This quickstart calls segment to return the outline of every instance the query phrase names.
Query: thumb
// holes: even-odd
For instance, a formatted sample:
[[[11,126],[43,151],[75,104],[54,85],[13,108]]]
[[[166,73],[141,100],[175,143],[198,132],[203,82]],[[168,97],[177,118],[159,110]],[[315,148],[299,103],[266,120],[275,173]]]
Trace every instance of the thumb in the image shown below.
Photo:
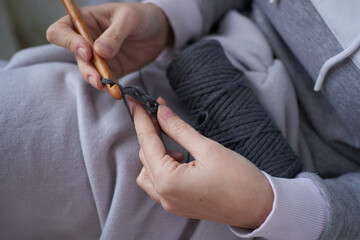
[[[178,143],[193,155],[195,158],[204,152],[204,146],[210,146],[206,143],[209,143],[209,139],[205,137],[199,133],[193,128],[188,124],[177,116],[168,106],[160,105],[158,112],[158,120],[160,125],[162,129],[167,135]]]
[[[94,43],[95,52],[105,59],[109,59],[114,57],[118,52],[123,42],[128,36],[130,30],[129,28],[133,24],[125,25],[127,14],[121,15],[119,14],[114,16],[114,18],[111,24],[97,39]]]

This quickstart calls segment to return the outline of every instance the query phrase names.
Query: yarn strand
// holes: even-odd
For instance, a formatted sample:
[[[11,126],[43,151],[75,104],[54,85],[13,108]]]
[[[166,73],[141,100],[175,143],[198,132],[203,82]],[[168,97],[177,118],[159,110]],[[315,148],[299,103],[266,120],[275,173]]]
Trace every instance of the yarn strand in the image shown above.
[[[109,79],[103,77],[102,82],[104,84],[109,84],[112,86],[116,84],[117,85],[118,85],[122,93],[123,97],[123,101],[126,108],[133,122],[133,119],[128,102],[126,96],[130,96],[132,97],[141,103],[144,108],[150,112],[156,117],[157,115],[158,108],[160,104],[153,98],[150,96],[142,92],[140,88],[134,86],[130,86],[124,87],[119,84],[116,83]]]

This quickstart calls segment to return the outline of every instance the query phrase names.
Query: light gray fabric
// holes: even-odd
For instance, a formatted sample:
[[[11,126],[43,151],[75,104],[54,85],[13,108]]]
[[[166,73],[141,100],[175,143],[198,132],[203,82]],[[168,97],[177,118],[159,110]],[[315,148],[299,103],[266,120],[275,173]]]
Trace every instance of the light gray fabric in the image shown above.
[[[203,34],[205,34],[209,31],[213,24],[215,22],[221,18],[225,13],[227,11],[231,9],[241,9],[243,8],[250,3],[250,0],[240,0],[236,1],[232,0],[224,0],[220,1],[214,0],[195,0],[197,3],[199,7],[202,14],[203,20]]]
[[[138,145],[131,119],[122,103],[114,100],[106,93],[97,91],[83,81],[71,53],[57,47],[47,45],[18,52],[5,67],[0,69],[0,83],[2,91],[0,98],[0,233],[0,239],[100,239],[176,239],[187,234],[191,236],[197,225],[193,221],[167,213],[161,206],[149,198],[145,192],[136,185],[136,178],[142,166],[138,156]],[[204,232],[198,235],[208,239],[236,239],[224,223],[200,223]],[[153,80],[165,82],[164,69],[156,70],[161,64],[155,63],[143,72],[144,77],[149,83]],[[121,84],[141,86],[138,72],[121,79]],[[169,96],[170,104],[175,101]]]
[[[306,177],[312,179],[314,183],[318,186],[322,193],[327,199],[329,207],[329,220],[325,229],[321,237],[322,240],[335,239],[359,239],[360,233],[360,229],[359,225],[360,221],[359,209],[360,193],[359,195],[360,187],[360,173],[351,173],[345,174],[337,178],[323,180],[315,174],[311,173],[304,173],[300,174],[300,177]]]
[[[286,62],[288,71],[293,73],[293,81],[295,85],[300,103],[306,117],[319,136],[331,147],[341,154],[344,161],[351,161],[360,165],[360,120],[360,110],[359,106],[360,98],[360,83],[357,79],[360,73],[360,71],[350,58],[338,65],[328,73],[326,81],[321,92],[317,93],[312,90],[317,74],[323,63],[326,60],[342,50],[341,46],[326,25],[312,5],[310,1],[306,1],[285,1],[277,6],[271,6],[261,1],[256,2],[268,17],[268,21],[272,23],[274,27],[291,51],[290,52],[295,56],[291,62]],[[310,77],[299,77],[300,74],[305,75],[309,73]],[[299,60],[300,66],[294,61],[295,59]],[[324,152],[318,152],[319,158]],[[334,161],[330,156],[329,162]],[[303,66],[306,71],[300,70]],[[286,20],[291,18],[291,22]],[[273,42],[270,37],[269,41]]]
[[[254,7],[254,18],[269,40],[275,52],[284,63],[294,83],[302,111],[301,131],[304,135],[312,153],[316,172],[321,176],[328,179],[324,180],[312,173],[300,174],[300,177],[310,177],[319,187],[328,202],[329,208],[329,219],[321,239],[356,239],[360,237],[359,227],[360,217],[359,213],[360,199],[360,151],[358,147],[349,147],[358,145],[357,137],[359,131],[347,130],[358,123],[357,117],[360,99],[354,101],[346,107],[347,115],[353,116],[345,122],[340,112],[345,110],[343,103],[336,103],[336,99],[339,99],[345,95],[344,91],[357,91],[356,73],[359,69],[350,61],[345,61],[341,68],[337,68],[337,76],[332,75],[326,85],[332,80],[332,84],[345,84],[345,86],[338,86],[336,94],[328,92],[316,93],[312,91],[314,77],[310,77],[298,56],[293,54],[293,50],[299,52],[303,51],[310,55],[312,51],[305,51],[304,47],[313,44],[321,48],[321,44],[312,43],[309,33],[306,34],[302,41],[308,41],[303,45],[295,38],[289,37],[291,27],[288,26],[288,32],[281,33],[292,39],[293,48],[288,49],[288,43],[284,37],[278,35],[275,29],[268,23],[272,21],[267,18],[262,10],[266,11],[269,7],[271,13],[267,13],[270,18],[275,18],[274,14],[281,19],[276,20],[280,26],[286,25],[285,16],[281,16],[273,6],[265,6],[260,7]],[[312,33],[327,40],[328,48],[322,51],[323,55],[318,58],[314,56],[308,56],[305,65],[313,62],[320,66],[320,59],[331,55],[330,50],[339,48],[339,44],[321,19],[315,18],[318,20],[310,19],[305,20],[311,22],[311,28],[316,29]],[[305,19],[318,16],[314,8],[304,1],[300,7],[295,3],[286,5],[282,10],[298,24],[301,33],[309,30],[310,25],[300,25]],[[338,176],[342,177],[331,179],[330,177]],[[355,90],[351,89],[355,85]],[[309,15],[302,16],[305,13]]]
[[[357,29],[359,25],[360,20],[360,16],[357,11],[360,9],[360,1],[354,0],[343,1],[331,0],[324,1],[320,0],[311,0],[311,1],[318,12],[327,24],[327,25],[341,45],[344,49],[348,47],[360,37],[360,31]],[[360,67],[360,49],[351,58],[358,68]]]
[[[73,62],[73,57],[66,51],[50,46],[26,50],[18,53],[1,73],[0,83],[3,90],[1,97],[1,172],[0,199],[2,236],[12,236],[7,239],[16,239],[17,233],[20,239],[26,239],[30,236],[35,238],[68,239],[98,239],[102,230],[102,239],[118,239],[120,234],[134,240],[139,236],[146,235],[151,239],[159,239],[160,234],[156,226],[165,224],[173,230],[167,237],[171,239],[179,235],[187,221],[168,214],[146,196],[144,192],[136,186],[135,179],[141,167],[137,152],[137,143],[130,119],[123,105],[112,100],[109,95],[94,90],[82,80],[77,67]],[[135,231],[139,225],[144,227]],[[137,79],[133,77],[132,84]]]
[[[344,135],[346,128],[339,119],[339,117],[331,107],[327,101],[323,98],[321,93],[314,93],[312,90],[313,79],[309,75],[297,58],[293,55],[291,51],[280,37],[272,26],[270,22],[259,7],[254,7],[253,16],[256,21],[268,39],[277,56],[282,59],[294,84],[298,96],[307,96],[305,97],[298,97],[299,101],[302,105],[301,110],[302,121],[301,122],[301,129],[311,150],[316,170],[321,176],[326,177],[336,176],[353,171],[359,171],[359,164],[343,155],[348,152],[341,152],[331,146],[318,131],[314,129],[313,123],[310,122],[309,118],[315,120],[317,124],[317,128],[326,128],[330,132],[335,130],[330,129],[331,123],[341,125],[337,127]],[[308,114],[307,109],[315,109]],[[320,115],[317,111],[321,111]],[[354,159],[360,159],[358,157]]]
[[[2,92],[0,96],[0,220],[0,235],[7,239],[49,238],[56,239],[77,238],[96,239],[101,235],[102,239],[156,239],[177,239],[184,232],[191,235],[194,230],[194,239],[234,239],[224,224],[201,221],[196,229],[187,228],[188,220],[167,213],[136,186],[135,179],[140,170],[141,164],[138,159],[136,138],[125,108],[106,94],[100,93],[83,82],[71,55],[67,52],[54,47],[46,46],[19,52],[6,67],[1,69],[0,81]],[[355,76],[359,76],[356,66],[347,61],[332,71],[322,94],[312,94],[313,79],[323,60],[341,47],[321,24],[321,20],[308,1],[290,1],[281,1],[279,6],[269,6],[263,1],[259,14],[263,17],[265,11],[284,41],[272,42],[277,54],[288,69],[301,103],[303,132],[310,145],[316,169],[323,176],[337,175],[352,171],[359,171],[358,136],[359,91]],[[360,204],[359,173],[352,173],[337,179],[315,181],[328,201],[330,214],[328,223],[322,239],[341,238],[358,238],[358,211]],[[168,100],[173,94],[159,81],[164,81],[163,74],[157,67],[163,67],[163,63],[155,62],[151,68],[144,69],[144,80],[148,82],[149,91],[154,97],[161,95]],[[305,27],[314,25],[316,30],[325,30],[315,42],[311,41],[313,34],[306,35]],[[141,85],[136,73],[121,80],[123,84]],[[271,36],[271,25],[262,25],[259,17],[257,22],[267,36]],[[293,27],[287,20],[290,16],[295,22]],[[248,62],[242,62],[242,66],[255,66]],[[300,16],[308,21],[297,21],[296,16]],[[305,176],[316,179],[315,173]],[[225,12],[220,12],[210,16],[220,16]],[[293,29],[298,29],[295,35],[291,35]],[[294,57],[286,45],[295,53]],[[341,221],[348,223],[345,228]],[[157,78],[159,82],[149,82]],[[329,149],[338,155],[332,154]]]
[[[79,76],[75,71],[77,66],[66,62],[73,61],[73,57],[57,48],[42,47],[21,52],[15,55],[10,63],[0,70],[1,97],[0,106],[0,202],[0,236],[4,239],[27,239],[30,235],[33,240],[53,235],[53,239],[78,238],[82,232],[86,238],[93,239],[98,238],[100,231],[99,220],[84,161],[83,150],[79,140],[80,133],[76,110],[76,95],[82,92],[85,86],[79,81]]]
[[[178,217],[165,212],[160,206],[152,201],[136,184],[135,180],[142,166],[138,158],[138,146],[133,126],[124,106],[121,102],[115,101],[107,94],[94,89],[83,81],[71,53],[53,46],[43,46],[18,52],[7,65],[1,68],[0,83],[3,89],[0,98],[0,157],[0,236],[14,239],[41,238],[62,239],[66,238],[105,239],[174,239],[192,237],[192,239],[236,239],[226,225],[207,221],[199,222]],[[229,50],[238,43],[247,44],[253,41],[259,41],[256,45],[246,47],[230,54],[233,63],[247,70],[251,86],[260,96],[269,91],[280,98],[273,103],[279,107],[269,110],[286,136],[294,136],[293,146],[297,148],[297,121],[293,121],[292,109],[296,107],[296,99],[284,93],[292,90],[291,84],[280,61],[273,61],[271,49],[253,23],[234,12],[228,14],[219,30],[222,36],[215,36]],[[163,96],[180,116],[187,119],[185,112],[165,78],[166,61],[159,60],[142,70],[143,80],[149,93],[154,97]],[[121,79],[121,84],[142,86],[138,73],[133,73]],[[248,34],[246,38],[242,38],[241,31],[232,31],[242,26],[247,27]],[[167,140],[166,142],[170,149],[181,150],[177,145]],[[243,56],[245,61],[238,62]],[[281,87],[272,89],[272,85]],[[255,53],[258,57],[252,58]]]

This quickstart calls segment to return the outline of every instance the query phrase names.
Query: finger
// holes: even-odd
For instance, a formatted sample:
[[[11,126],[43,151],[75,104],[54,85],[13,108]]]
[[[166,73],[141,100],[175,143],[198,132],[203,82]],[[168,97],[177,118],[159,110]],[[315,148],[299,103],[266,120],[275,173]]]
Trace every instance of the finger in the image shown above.
[[[94,44],[94,48],[97,53],[102,57],[108,59],[114,57],[118,52],[121,46],[124,41],[134,29],[136,25],[136,20],[137,18],[133,15],[137,13],[131,9],[128,5],[123,5],[113,16],[111,20],[111,24],[97,39]]]
[[[155,128],[158,135],[161,136],[161,129],[158,122],[156,118],[153,114],[149,113],[151,114],[148,114],[150,118],[153,123]],[[128,100],[130,107],[130,111],[133,116],[131,105],[138,101],[136,100],[130,96],[128,96]]]
[[[87,41],[81,36],[75,32],[73,24],[69,16],[65,16],[53,24],[47,29],[46,36],[49,42],[62,47],[66,48],[82,59],[83,61],[88,62],[91,60],[92,53],[91,48]]]
[[[167,105],[167,102],[161,97],[160,96],[157,100],[160,105]]]
[[[75,54],[76,59],[81,73],[85,81],[89,83],[94,87],[100,90],[104,87],[101,82],[101,78],[99,74],[96,69],[91,62],[92,51],[90,46],[86,40],[81,36],[75,32],[73,24],[71,21],[69,16],[65,16],[50,26],[47,31],[47,39],[52,43],[62,47],[66,48]]]
[[[151,173],[152,172],[148,170],[149,168],[147,161],[145,160],[145,156],[141,148],[139,151],[139,157],[143,165],[143,166],[147,172],[149,177],[152,182],[154,181],[154,179]],[[167,153],[170,156],[176,161],[180,163],[184,160],[184,154],[180,152],[168,150]]]
[[[143,189],[151,198],[152,199],[157,202],[160,203],[160,197],[158,193],[156,191],[144,167],[142,169],[136,180],[139,187]]]
[[[149,116],[154,125],[156,131],[159,137],[160,135],[161,137],[161,129],[159,124],[156,118],[153,114],[150,114]]]
[[[200,155],[203,151],[204,146],[208,146],[208,142],[206,138],[181,119],[167,106],[161,105],[158,111],[158,120],[162,130],[171,138],[177,142],[193,155],[195,158]]]
[[[148,114],[150,118],[153,123],[155,128],[158,135],[161,136],[161,129],[158,122],[156,118],[153,114],[149,113],[151,114]],[[128,101],[130,105],[131,106],[134,102],[138,101],[136,100],[130,96],[128,97]],[[132,111],[130,107],[131,113],[132,115]]]
[[[177,151],[167,150],[167,154],[173,158],[174,158],[175,161],[179,162],[179,163],[183,161],[185,156],[184,155],[183,153]],[[140,149],[139,154],[140,159],[145,167],[146,168],[148,168],[147,163],[146,161],[145,161],[141,159],[145,159],[145,156],[142,150],[143,149]],[[153,115],[150,115],[150,119],[151,117],[155,125],[156,122],[155,128],[156,126],[157,128],[157,130],[159,137],[161,133],[160,127],[156,119]],[[153,120],[154,119],[156,120]]]
[[[135,127],[137,134],[138,139],[140,146],[143,151],[146,161],[149,167],[149,171],[153,173],[160,170],[160,169],[168,167],[172,169],[176,167],[179,163],[169,156],[161,139],[158,135],[152,121],[143,107],[138,103],[134,101],[131,106],[134,120]]]
[[[143,166],[147,172],[149,177],[151,180],[152,181],[154,180],[153,177],[152,173],[147,162],[146,158],[142,149],[140,147],[139,153],[139,157],[143,165]]]
[[[102,79],[100,75],[92,63],[83,61],[80,57],[76,56],[76,60],[80,71],[84,80],[89,83],[94,87],[100,90],[101,90],[105,87],[104,86],[101,82],[101,78]]]

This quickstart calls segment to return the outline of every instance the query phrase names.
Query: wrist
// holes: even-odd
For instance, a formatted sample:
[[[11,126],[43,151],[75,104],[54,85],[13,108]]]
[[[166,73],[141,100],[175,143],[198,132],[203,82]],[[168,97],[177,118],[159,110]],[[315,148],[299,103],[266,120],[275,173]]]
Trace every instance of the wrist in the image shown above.
[[[165,29],[165,47],[169,47],[173,46],[174,42],[174,32],[171,25],[169,20],[163,9],[158,6],[157,5],[150,2],[145,2],[145,4],[147,4],[153,8],[155,12],[155,14],[158,14],[162,20],[160,20],[164,23]]]
[[[174,32],[169,21],[167,17],[166,16],[167,26],[167,39],[166,46],[168,47],[172,47],[174,44]]]
[[[202,35],[203,29],[203,20],[201,12],[199,7],[196,3],[196,1],[190,0],[173,1],[163,0],[144,0],[143,3],[151,3],[161,8],[167,17],[171,25],[172,39],[169,43],[174,51],[175,50],[182,49],[190,39],[195,39]]]
[[[265,221],[271,212],[273,207],[274,199],[274,193],[270,183],[264,174],[264,179],[262,185],[261,185],[263,189],[262,192],[263,194],[258,195],[257,197],[259,201],[257,206],[255,206],[255,211],[253,227],[252,225],[250,229],[254,229],[260,227]]]
[[[310,179],[301,177],[293,179],[276,178],[264,173],[271,185],[274,192],[274,198],[273,209],[262,225],[255,230],[235,227],[230,227],[231,231],[236,235],[242,238],[250,239],[259,237],[269,239],[288,239],[289,237],[293,239],[319,239],[325,227],[327,219],[327,211],[328,207],[326,201],[318,187]]]
[[[255,229],[260,227],[265,221],[271,212],[273,207],[274,199],[274,193],[272,187],[270,183],[264,174],[260,172],[262,178],[257,178],[257,180],[252,182],[256,183],[249,187],[250,191],[249,195],[247,208],[248,208],[248,216],[244,222],[244,216],[240,214],[235,214],[239,217],[238,221],[234,220],[235,224],[229,224],[235,227],[238,227],[250,229]]]
[[[167,16],[163,10],[159,7],[155,5],[153,6],[156,6],[160,10],[165,19],[166,23],[166,46],[168,47],[172,47],[174,43],[174,32],[169,20]]]

